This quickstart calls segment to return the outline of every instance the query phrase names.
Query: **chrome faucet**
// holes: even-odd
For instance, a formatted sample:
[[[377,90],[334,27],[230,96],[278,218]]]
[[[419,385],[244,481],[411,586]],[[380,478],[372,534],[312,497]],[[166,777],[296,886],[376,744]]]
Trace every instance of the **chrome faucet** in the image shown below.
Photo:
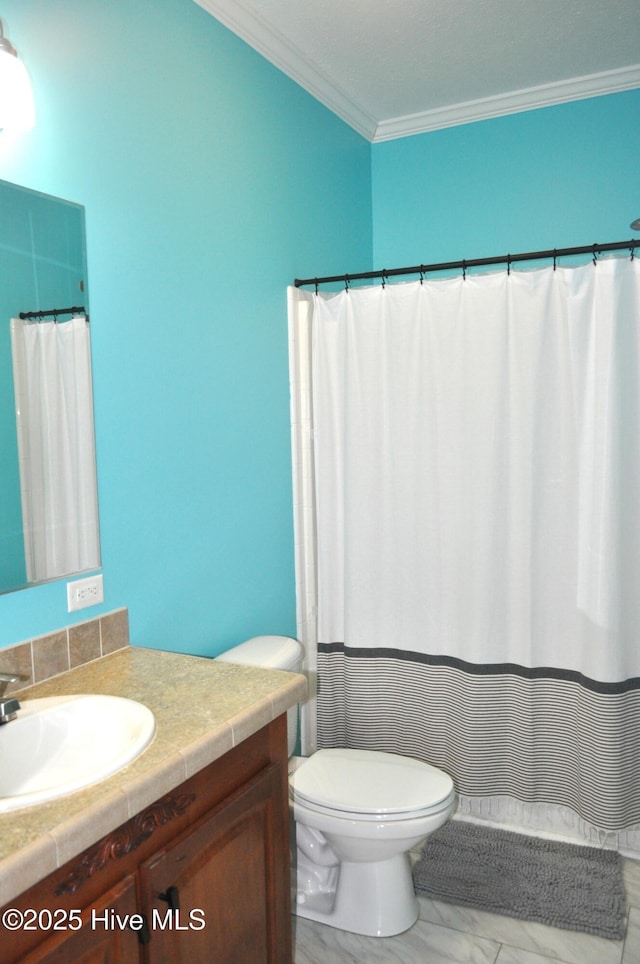
[[[13,683],[26,681],[29,677],[16,673],[6,673],[0,672],[0,725],[5,724],[15,719],[20,708],[20,702],[14,697],[5,697],[7,686]]]

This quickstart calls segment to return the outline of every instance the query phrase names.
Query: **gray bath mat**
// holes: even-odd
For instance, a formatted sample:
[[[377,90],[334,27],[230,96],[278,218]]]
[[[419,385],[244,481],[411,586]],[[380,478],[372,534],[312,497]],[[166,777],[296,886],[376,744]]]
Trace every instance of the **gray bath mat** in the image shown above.
[[[585,932],[613,940],[623,939],[625,929],[626,905],[621,858],[616,852],[533,837],[459,821],[451,821],[429,837],[414,868],[414,883],[419,892],[434,899],[567,929]]]

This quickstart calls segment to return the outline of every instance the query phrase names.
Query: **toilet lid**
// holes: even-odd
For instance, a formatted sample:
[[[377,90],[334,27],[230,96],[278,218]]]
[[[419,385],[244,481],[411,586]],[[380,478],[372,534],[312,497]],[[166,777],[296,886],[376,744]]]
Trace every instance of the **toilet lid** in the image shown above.
[[[318,750],[289,776],[294,799],[312,806],[348,813],[385,816],[389,819],[409,812],[422,814],[433,809],[452,796],[454,788],[451,778],[444,772],[419,760],[385,752],[339,748]]]

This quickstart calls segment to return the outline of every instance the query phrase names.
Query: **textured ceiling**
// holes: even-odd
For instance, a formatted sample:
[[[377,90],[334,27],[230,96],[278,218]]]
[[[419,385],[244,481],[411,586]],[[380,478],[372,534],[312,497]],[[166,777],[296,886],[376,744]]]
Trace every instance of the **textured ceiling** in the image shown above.
[[[640,86],[640,0],[240,0],[194,0],[370,140],[379,140],[538,106]]]

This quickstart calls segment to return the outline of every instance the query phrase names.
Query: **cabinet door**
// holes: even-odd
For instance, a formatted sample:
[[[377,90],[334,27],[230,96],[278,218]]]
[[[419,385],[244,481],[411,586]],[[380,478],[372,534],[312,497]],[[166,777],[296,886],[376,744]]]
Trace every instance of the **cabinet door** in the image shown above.
[[[145,948],[145,959],[152,964],[291,964],[291,938],[289,906],[289,853],[287,800],[282,798],[284,782],[280,765],[272,765],[200,819],[191,829],[143,864],[140,871],[141,905],[149,921],[151,940]]]
[[[21,964],[118,964],[137,964],[140,960],[140,946],[138,933],[129,927],[129,922],[137,923],[136,888],[135,877],[130,875],[110,890],[95,904],[81,913],[82,925],[79,929],[56,932],[30,953],[19,958]]]

